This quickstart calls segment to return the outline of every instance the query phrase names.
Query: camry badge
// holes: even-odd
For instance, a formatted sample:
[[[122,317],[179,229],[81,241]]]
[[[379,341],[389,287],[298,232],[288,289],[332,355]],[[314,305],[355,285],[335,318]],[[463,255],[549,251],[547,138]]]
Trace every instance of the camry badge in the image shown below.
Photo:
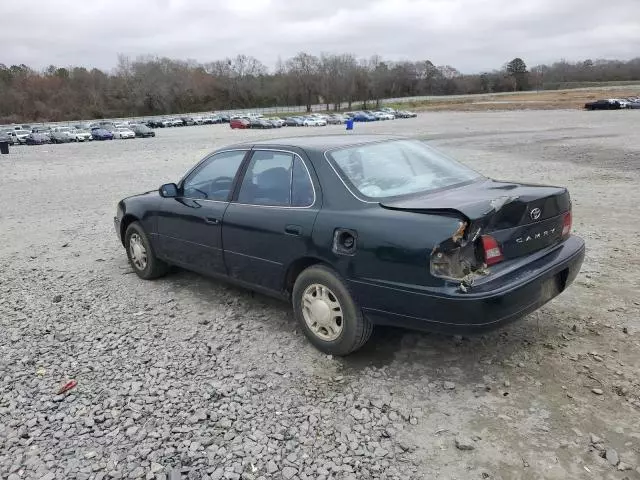
[[[542,212],[540,208],[535,208],[530,211],[530,217],[534,220],[538,220],[541,216]]]

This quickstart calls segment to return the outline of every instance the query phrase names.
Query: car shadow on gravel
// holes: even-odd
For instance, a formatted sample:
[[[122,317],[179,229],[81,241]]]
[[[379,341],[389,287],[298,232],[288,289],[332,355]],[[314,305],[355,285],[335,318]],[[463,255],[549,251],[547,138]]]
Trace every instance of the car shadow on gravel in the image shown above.
[[[490,365],[508,366],[537,357],[539,351],[545,347],[552,348],[563,330],[563,314],[552,309],[543,308],[524,319],[489,332],[466,336],[421,332],[386,326],[376,326],[371,338],[363,348],[340,360],[345,374],[356,374],[368,368],[384,368],[388,375],[438,375],[449,369],[454,369],[471,382],[480,383]],[[251,318],[253,310],[257,315],[249,321],[268,323],[269,330],[280,330],[281,338],[292,335],[296,328],[290,305],[285,302],[220,281],[184,271],[178,271],[170,277],[175,284],[175,290],[185,290],[213,309],[222,304],[232,304],[246,311]],[[266,308],[270,315],[263,315]]]
[[[368,368],[384,369],[386,375],[403,378],[450,378],[454,376],[460,381],[469,384],[481,384],[488,373],[498,370],[515,368],[524,364],[537,364],[542,356],[548,355],[557,346],[564,324],[559,314],[544,309],[517,322],[489,332],[465,336],[419,332],[385,326],[376,327],[370,341],[360,350],[342,359],[344,374],[356,373]]]

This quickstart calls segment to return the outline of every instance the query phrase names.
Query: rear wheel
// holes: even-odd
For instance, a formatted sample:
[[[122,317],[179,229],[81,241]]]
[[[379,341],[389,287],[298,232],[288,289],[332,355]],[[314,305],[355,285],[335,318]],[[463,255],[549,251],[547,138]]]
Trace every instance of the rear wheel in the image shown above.
[[[136,274],[143,279],[152,279],[160,277],[166,274],[168,270],[168,265],[164,262],[156,257],[147,236],[142,227],[138,222],[133,222],[128,227],[125,233],[125,245],[129,261]]]
[[[353,299],[345,283],[336,272],[322,265],[317,265],[308,268],[301,273],[296,280],[292,294],[292,299],[294,314],[305,334],[311,343],[323,353],[341,356],[347,355],[361,348],[370,337],[372,330],[372,324],[363,315],[360,308]]]

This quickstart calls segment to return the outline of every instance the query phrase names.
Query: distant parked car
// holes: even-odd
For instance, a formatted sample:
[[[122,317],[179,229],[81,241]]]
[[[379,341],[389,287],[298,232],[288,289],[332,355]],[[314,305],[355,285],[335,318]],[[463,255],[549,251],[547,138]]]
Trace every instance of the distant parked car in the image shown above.
[[[5,141],[11,144],[15,144],[19,143],[17,139],[14,135],[14,132],[17,130],[11,129],[4,129],[0,130],[0,137],[2,137],[4,143]]]
[[[629,108],[630,108],[629,105],[630,104],[629,100],[625,99],[611,99],[620,103],[620,108],[624,109]]]
[[[353,117],[354,122],[370,122],[378,120],[374,116],[364,112],[356,112]]]
[[[94,140],[111,140],[114,138],[114,134],[110,131],[106,129],[102,128],[94,128],[91,132],[92,136]]]
[[[155,137],[156,135],[154,131],[145,125],[141,124],[136,124],[138,125],[133,125],[131,128],[133,131],[136,137],[146,138],[149,137]]]
[[[51,130],[51,128],[47,126],[36,126],[32,128],[32,133],[49,133]]]
[[[55,129],[57,130],[52,130],[50,133],[51,143],[59,144],[62,143],[68,143],[72,141],[71,137],[67,131],[62,131]]]
[[[250,121],[250,128],[267,129],[274,128],[274,125],[269,121],[265,119],[253,117]]]
[[[164,128],[164,124],[163,124],[161,119],[153,118],[152,119],[148,119],[145,123],[147,127],[152,128]]]
[[[308,116],[310,117],[305,117],[303,120],[303,126],[325,126],[327,125],[327,121],[323,119],[316,117]]]
[[[417,117],[417,114],[413,112],[407,111],[396,111],[395,115],[397,119],[398,118],[413,118]]]
[[[277,128],[284,126],[284,120],[278,117],[267,118],[268,122],[269,121]]]
[[[618,100],[612,99],[602,99],[597,101],[589,102],[585,103],[584,108],[588,110],[616,110],[622,108],[621,104]]]
[[[67,136],[69,141],[83,141],[87,139],[87,135],[90,139],[90,135],[87,131],[86,133],[73,127],[64,126],[62,127],[56,127],[52,130],[56,133]],[[55,143],[65,143],[64,140],[57,142],[55,136],[52,136],[52,140]]]
[[[18,130],[13,130],[5,132],[9,135],[14,145],[15,144],[26,144],[26,140],[30,133],[29,131],[22,129]]]
[[[25,143],[28,145],[39,145],[51,143],[51,139],[49,134],[40,132],[33,132],[27,136]]]
[[[395,115],[386,112],[378,111],[376,112],[372,112],[372,115],[376,117],[379,120],[391,120],[395,119]]]
[[[203,117],[203,124],[216,124],[223,123],[222,117],[218,115],[209,115]]]
[[[180,124],[177,124],[176,122],[176,126],[191,126],[195,125],[195,120],[191,117],[182,117],[176,120],[179,120]]]
[[[289,117],[285,118],[284,123],[287,126],[303,126],[303,122],[301,118],[297,117]]]
[[[235,118],[230,121],[230,127],[233,129],[243,129],[250,128],[251,125],[249,120],[241,118]]]
[[[92,140],[92,136],[90,131],[86,129],[72,129],[69,133],[73,141],[80,142],[85,142],[90,141]]]
[[[120,127],[115,129],[116,130],[112,132],[113,134],[113,138],[122,139],[134,139],[136,136],[135,132],[129,128],[124,127]]]

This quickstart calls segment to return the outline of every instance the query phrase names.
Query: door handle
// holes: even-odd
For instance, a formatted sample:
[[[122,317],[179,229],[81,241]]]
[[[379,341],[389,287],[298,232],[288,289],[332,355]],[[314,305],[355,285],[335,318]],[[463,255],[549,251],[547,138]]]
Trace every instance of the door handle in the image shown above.
[[[286,225],[284,230],[286,234],[292,235],[299,236],[302,234],[302,227],[297,225]]]
[[[217,225],[220,223],[219,219],[212,217],[205,217],[204,219],[205,223],[213,225]]]

